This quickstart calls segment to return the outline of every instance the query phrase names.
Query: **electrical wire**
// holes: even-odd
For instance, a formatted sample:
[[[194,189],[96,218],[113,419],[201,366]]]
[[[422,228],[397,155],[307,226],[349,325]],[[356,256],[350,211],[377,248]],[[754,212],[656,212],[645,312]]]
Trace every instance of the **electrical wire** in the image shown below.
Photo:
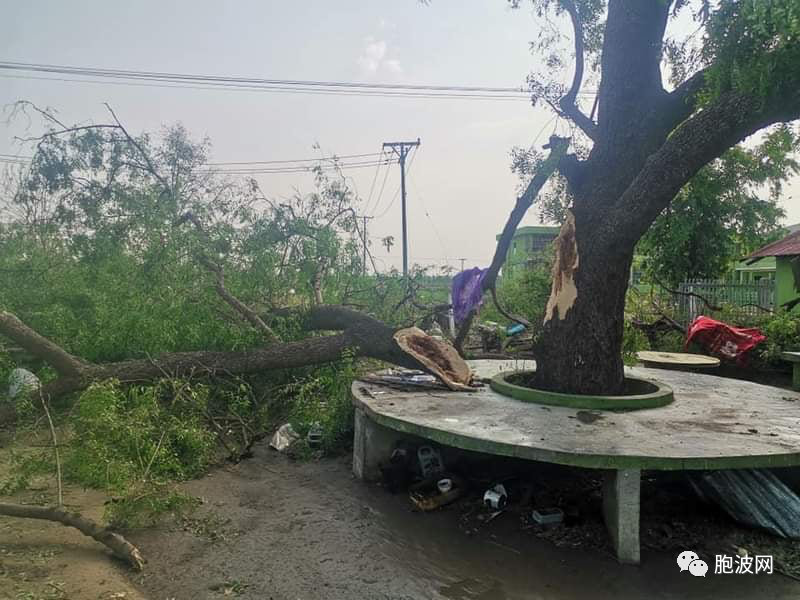
[[[230,161],[208,162],[194,170],[199,173],[253,174],[312,172],[318,169],[325,171],[356,168],[379,167],[383,165],[397,164],[397,160],[387,157],[384,152],[334,156],[330,159],[313,158],[257,161]],[[19,156],[0,153],[0,163],[11,164],[26,164],[33,160],[33,156]],[[317,164],[303,164],[305,163],[319,163]],[[365,160],[352,160],[361,158]]]
[[[199,168],[194,170],[195,173],[220,174],[235,174],[239,175],[258,174],[291,173],[323,171],[331,171],[346,170],[360,168],[368,168],[385,164],[397,164],[396,160],[391,160],[387,161],[376,161],[345,163],[336,163],[316,165],[288,165],[280,167],[246,168]]]
[[[301,80],[206,75],[84,67],[10,61],[0,61],[0,70],[8,72],[0,77],[68,82],[165,87],[178,87],[198,89],[220,89],[293,93],[314,93],[344,95],[421,98],[449,98],[529,101],[530,94],[521,87],[506,87],[446,85],[395,84],[354,82]],[[19,73],[41,73],[67,76],[71,78],[46,77],[25,75]],[[580,95],[593,95],[591,91],[582,91]],[[75,79],[75,77],[90,77],[94,79]]]
[[[391,169],[387,168],[384,176],[383,181],[372,212],[375,213],[380,205],[380,202],[383,196],[383,193],[386,185],[390,170]],[[374,213],[373,215],[369,218],[374,218]]]
[[[376,168],[371,184],[368,196],[364,206],[364,214],[366,215],[367,212],[369,212],[369,208],[375,187],[378,175],[380,171],[381,165],[379,164]],[[385,149],[381,149],[381,157],[385,153]],[[388,167],[387,170],[388,173]]]
[[[240,165],[269,164],[299,163],[308,162],[317,162],[321,160],[318,156],[315,158],[293,159],[277,160],[251,161],[237,161],[215,162],[204,163],[209,166]],[[378,153],[371,153],[344,155],[333,155],[330,160],[339,160],[356,158],[375,157],[383,156],[384,152]]]
[[[432,217],[430,216],[429,211],[422,195],[419,191],[414,182],[409,176],[408,181],[414,189],[417,198],[420,202],[422,206],[424,214],[425,214],[429,222],[434,233],[438,240],[443,253],[448,264],[450,260],[448,251],[442,237],[439,232]]]
[[[389,204],[385,210],[381,214],[376,216],[374,214],[371,218],[381,218],[387,214],[390,209],[391,209],[399,194],[402,186],[398,186]],[[407,167],[406,170],[406,177],[408,177],[415,158],[417,154],[419,146],[415,146]]]

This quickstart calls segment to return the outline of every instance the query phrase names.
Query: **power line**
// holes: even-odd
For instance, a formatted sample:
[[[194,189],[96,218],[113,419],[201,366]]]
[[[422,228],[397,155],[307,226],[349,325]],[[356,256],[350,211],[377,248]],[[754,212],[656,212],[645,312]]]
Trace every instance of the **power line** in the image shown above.
[[[318,162],[324,159],[316,158],[293,159],[277,160],[251,161],[237,161],[215,162],[204,163],[209,166],[240,165],[267,164],[301,163],[306,162]],[[329,160],[335,160],[383,156],[383,152],[377,153],[372,153],[345,155],[333,155]]]
[[[364,90],[315,89],[292,86],[261,86],[241,84],[201,83],[195,85],[126,81],[118,81],[113,79],[93,80],[83,79],[0,74],[0,78],[11,79],[46,81],[65,83],[81,83],[138,87],[169,88],[179,89],[232,91],[331,95],[369,97],[435,99],[440,98],[453,99],[492,100],[514,101],[529,100],[527,96],[488,94],[437,93],[397,92],[388,92]]]
[[[400,193],[402,187],[398,186],[389,204],[385,210],[379,215],[373,215],[372,219],[373,218],[381,218],[387,214],[393,205]],[[410,158],[406,172],[407,174],[410,173],[411,167],[413,164],[417,152],[416,147]],[[388,168],[387,170],[387,177],[388,175]],[[377,204],[376,207],[377,210]]]
[[[409,177],[409,181],[416,192],[416,196],[420,201],[422,205],[424,213],[426,216],[439,242],[441,248],[448,262],[449,262],[449,253],[435,223],[430,215],[423,197],[413,180]]]
[[[397,164],[397,160],[387,160],[385,161],[375,161],[344,163],[338,163],[315,165],[311,166],[307,165],[288,165],[280,167],[248,168],[233,168],[229,169],[209,168],[199,168],[194,170],[195,173],[220,174],[236,174],[240,175],[255,174],[292,173],[323,171],[333,171],[372,167],[384,164]]]
[[[197,168],[195,172],[203,173],[254,174],[312,172],[318,169],[325,171],[332,170],[359,168],[395,164],[396,160],[386,157],[384,152],[334,156],[328,159],[318,157],[314,158],[253,161],[223,161],[206,163]],[[28,164],[34,156],[20,156],[0,153],[0,162],[8,164]],[[303,164],[305,163],[319,163],[317,164]],[[362,158],[365,160],[352,160]]]
[[[296,93],[313,93],[367,96],[427,98],[448,98],[514,100],[529,100],[530,94],[521,87],[505,87],[450,85],[397,84],[289,79],[273,79],[246,77],[222,76],[114,69],[107,69],[9,61],[0,61],[0,70],[10,72],[2,77],[56,81],[166,87],[192,87],[198,89],[229,89],[233,90]],[[70,76],[70,79],[18,74],[30,72]],[[585,91],[580,95],[593,95],[593,92]],[[90,77],[95,79],[74,79],[80,77]]]
[[[381,165],[379,164],[376,168],[372,181],[367,199],[364,206],[364,211],[365,215],[369,210],[369,205],[370,205],[378,175],[379,174]],[[381,153],[381,157],[385,152],[382,148]]]
[[[378,207],[380,206],[380,202],[382,198],[385,187],[390,171],[387,167],[384,177],[379,193],[377,197],[375,205],[373,209],[373,213],[377,211]],[[384,212],[377,218],[381,217],[386,213]],[[376,218],[374,213],[371,218]],[[392,202],[393,204],[394,199],[393,197]]]

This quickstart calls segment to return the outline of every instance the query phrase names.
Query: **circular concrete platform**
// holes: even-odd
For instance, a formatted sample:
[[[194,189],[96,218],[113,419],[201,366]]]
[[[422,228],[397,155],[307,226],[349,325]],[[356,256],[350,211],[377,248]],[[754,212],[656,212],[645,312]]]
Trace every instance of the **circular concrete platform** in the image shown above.
[[[669,369],[687,370],[704,369],[713,369],[720,367],[720,360],[714,357],[696,354],[677,352],[645,351],[640,351],[635,354],[637,358],[646,367]]]
[[[626,412],[590,411],[521,402],[494,392],[487,386],[473,392],[452,392],[437,390],[402,391],[358,381],[352,387],[355,405],[376,423],[392,430],[415,435],[454,447],[488,453],[583,467],[609,469],[649,469],[672,470],[776,467],[800,465],[800,393],[743,381],[696,373],[628,367],[626,374],[661,381],[673,388],[675,401],[664,407]],[[474,367],[484,378],[508,368],[507,361],[475,361]]]

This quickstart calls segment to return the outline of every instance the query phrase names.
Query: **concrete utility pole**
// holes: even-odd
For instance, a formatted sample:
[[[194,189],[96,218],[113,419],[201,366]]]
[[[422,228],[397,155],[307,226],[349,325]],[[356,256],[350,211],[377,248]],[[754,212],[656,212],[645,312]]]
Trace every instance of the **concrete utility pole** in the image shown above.
[[[461,266],[461,271],[464,271],[466,258],[460,258]]]
[[[407,232],[406,198],[405,177],[405,160],[411,148],[420,146],[420,140],[419,138],[414,142],[389,142],[383,143],[383,148],[389,148],[398,155],[401,169],[401,190],[402,212],[402,237],[403,259],[403,275],[408,276],[408,255]]]

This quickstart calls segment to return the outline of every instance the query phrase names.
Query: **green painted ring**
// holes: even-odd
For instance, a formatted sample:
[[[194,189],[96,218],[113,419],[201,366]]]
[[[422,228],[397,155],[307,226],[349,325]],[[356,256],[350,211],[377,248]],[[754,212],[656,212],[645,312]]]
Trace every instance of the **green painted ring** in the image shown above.
[[[510,371],[500,373],[491,378],[490,387],[496,392],[523,402],[583,409],[602,410],[635,410],[662,407],[674,401],[673,389],[665,384],[654,380],[626,376],[626,380],[655,387],[654,391],[640,394],[619,396],[584,395],[553,392],[517,385],[507,380],[512,376],[517,376],[535,371]]]

